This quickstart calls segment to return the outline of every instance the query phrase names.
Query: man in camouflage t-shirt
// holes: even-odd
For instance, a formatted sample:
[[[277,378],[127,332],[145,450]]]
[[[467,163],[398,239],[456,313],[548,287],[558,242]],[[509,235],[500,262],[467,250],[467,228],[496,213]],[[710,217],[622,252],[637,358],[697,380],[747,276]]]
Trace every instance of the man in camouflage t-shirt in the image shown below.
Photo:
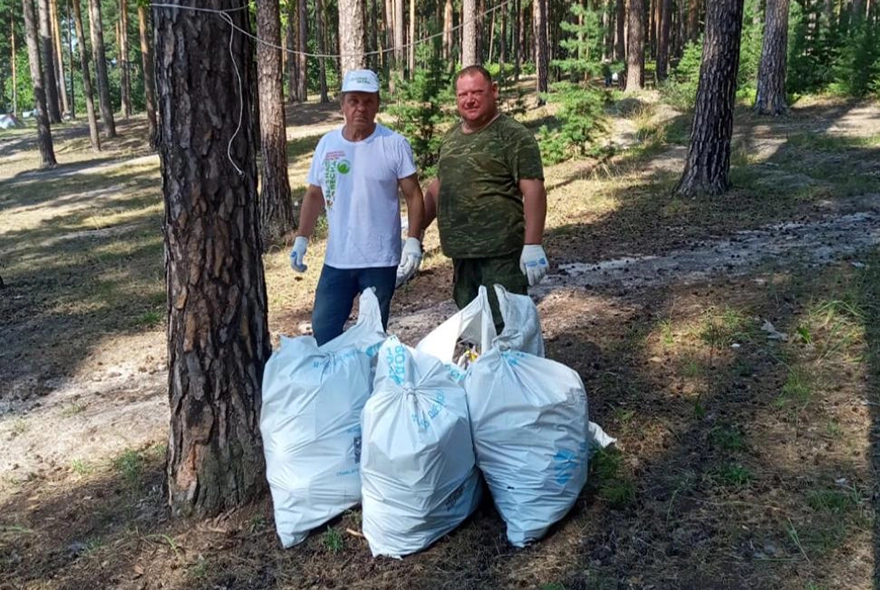
[[[461,309],[476,297],[480,284],[487,287],[495,323],[499,330],[502,324],[493,285],[500,284],[513,293],[526,294],[528,286],[540,283],[548,269],[547,257],[541,245],[546,214],[546,197],[540,151],[534,136],[521,124],[499,112],[497,107],[498,87],[486,70],[479,66],[468,66],[456,76],[457,104],[461,122],[448,132],[441,146],[437,177],[425,192],[425,228],[437,217],[442,251],[453,260],[454,270],[453,298]]]

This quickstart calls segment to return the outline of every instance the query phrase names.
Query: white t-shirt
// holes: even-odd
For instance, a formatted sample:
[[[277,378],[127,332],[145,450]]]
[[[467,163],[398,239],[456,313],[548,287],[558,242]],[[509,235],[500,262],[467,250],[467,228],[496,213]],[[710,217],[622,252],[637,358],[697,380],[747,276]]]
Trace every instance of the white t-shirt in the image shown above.
[[[377,123],[374,132],[366,139],[356,142],[345,140],[340,129],[329,132],[321,138],[315,152],[307,179],[310,184],[320,186],[324,195],[329,231],[325,260],[326,265],[342,269],[398,266],[401,253],[401,230],[398,180],[414,174],[416,170],[411,147],[404,137]]]

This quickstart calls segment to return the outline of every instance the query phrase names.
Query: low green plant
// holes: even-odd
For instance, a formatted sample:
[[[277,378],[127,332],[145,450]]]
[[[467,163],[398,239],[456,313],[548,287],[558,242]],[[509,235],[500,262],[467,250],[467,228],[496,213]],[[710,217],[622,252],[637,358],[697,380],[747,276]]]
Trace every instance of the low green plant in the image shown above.
[[[88,462],[81,459],[74,459],[71,463],[71,470],[75,473],[79,475],[87,475],[93,471],[93,467]]]
[[[591,469],[593,476],[598,483],[599,496],[613,508],[623,508],[633,503],[636,497],[636,488],[632,480],[626,475],[623,464],[623,454],[617,449],[610,448],[598,450],[591,460]]]
[[[694,42],[689,42],[685,47],[681,58],[669,77],[660,87],[661,95],[666,103],[680,111],[686,112],[694,108],[699,79],[699,75],[702,53],[702,39]]]
[[[603,116],[605,97],[604,91],[577,83],[560,82],[552,85],[549,100],[559,105],[554,126],[544,125],[539,130],[538,137],[544,162],[548,164],[554,164],[578,157],[601,154],[601,149],[595,142],[605,127]]]
[[[143,471],[143,459],[139,452],[129,449],[114,460],[114,466],[121,474],[130,488],[135,489],[140,487],[142,471]]]
[[[321,542],[324,548],[332,554],[339,554],[344,548],[344,539],[342,534],[335,528],[328,528],[322,537]]]
[[[710,440],[714,446],[726,451],[738,452],[746,449],[746,444],[743,435],[738,429],[734,428],[719,427],[710,431]]]
[[[755,478],[750,470],[741,464],[731,463],[725,465],[718,469],[717,474],[719,482],[723,485],[733,487],[743,487],[749,484]]]

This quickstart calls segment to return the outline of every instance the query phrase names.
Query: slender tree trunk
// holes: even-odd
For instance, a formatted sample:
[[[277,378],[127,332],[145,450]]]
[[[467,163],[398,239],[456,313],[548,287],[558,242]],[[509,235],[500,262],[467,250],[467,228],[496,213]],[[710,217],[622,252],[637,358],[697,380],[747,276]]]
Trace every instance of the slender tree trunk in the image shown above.
[[[676,189],[677,194],[690,196],[702,193],[721,194],[729,188],[730,155],[739,53],[743,14],[743,0],[714,0],[707,5],[706,27],[690,145],[683,175]]]
[[[404,0],[394,0],[394,22],[393,26],[394,40],[394,67],[401,79],[403,75],[404,63]]]
[[[546,0],[533,0],[533,13],[534,55],[536,67],[537,80],[536,89],[538,96],[538,104],[542,106],[545,102],[544,95],[548,92],[549,60],[547,10],[547,5]]]
[[[54,59],[56,82],[58,89],[62,112],[70,114],[72,107],[68,95],[64,73],[63,60],[63,45],[61,40],[60,21],[57,0],[50,0],[49,4],[50,22],[52,34],[54,53]]]
[[[505,77],[505,68],[504,66],[507,61],[507,31],[508,27],[507,14],[507,7],[504,7],[500,9],[501,11],[501,16],[499,40],[499,55],[500,73],[499,77],[503,80]]]
[[[518,81],[521,73],[523,55],[525,55],[524,46],[524,29],[523,24],[521,0],[514,0],[514,38],[513,42],[514,52],[514,81]]]
[[[496,19],[495,19],[497,11],[493,11],[490,18],[488,52],[486,60],[489,64],[493,62],[494,52],[495,37]]]
[[[415,44],[416,38],[416,9],[415,0],[409,0],[408,46],[407,50],[408,58],[408,78],[412,79],[415,73],[415,66],[416,48]]]
[[[689,2],[687,29],[687,38],[689,42],[694,42],[698,39],[700,34],[699,25],[700,20],[701,4],[699,0],[680,0]]]
[[[122,107],[124,118],[128,119],[132,115],[131,94],[131,76],[130,71],[128,37],[128,5],[127,0],[119,0],[119,6],[120,14],[119,25],[120,33],[119,44],[120,68]]]
[[[299,83],[299,56],[295,53],[299,48],[299,39],[298,41],[299,29],[298,23],[299,15],[299,1],[287,1],[288,13],[286,36],[286,47],[288,51],[286,58],[288,81],[288,94],[287,98],[289,105],[299,101],[298,93]]]
[[[645,41],[644,12],[644,4],[642,0],[628,0],[627,61],[627,72],[625,92],[634,92],[644,87]]]
[[[248,116],[250,94],[229,91],[238,87],[237,69],[246,89],[253,84],[247,64],[252,52],[245,35],[233,35],[230,56],[229,25],[212,14],[154,7],[157,58],[156,67],[161,142],[160,150],[165,206],[165,269],[168,299],[169,394],[171,415],[167,462],[168,501],[174,515],[210,516],[259,498],[266,489],[265,467],[259,430],[262,370],[270,353],[265,282],[259,245],[253,130]],[[204,0],[200,6],[226,10],[237,26],[249,30],[247,11],[228,9],[248,6],[241,0]]]
[[[89,8],[90,32],[98,92],[99,103],[106,136],[108,138],[116,138],[116,131],[112,105],[110,97],[106,55],[103,37],[103,28],[98,0],[88,0]]]
[[[148,18],[147,7],[142,3],[138,1],[137,6],[139,37],[141,51],[145,96],[146,109],[148,121],[150,145],[152,149],[158,149],[158,141],[155,88],[154,67],[151,43],[151,36],[148,32]]]
[[[10,27],[11,49],[10,57],[12,84],[13,114],[17,116],[18,112],[17,78],[16,61],[16,40],[15,31],[14,4],[10,4]]]
[[[865,14],[865,4],[864,0],[852,0],[852,23],[855,24],[864,20]]]
[[[315,9],[317,18],[316,35],[316,41],[319,54],[326,54],[324,38],[325,20],[324,8],[322,0],[315,0]],[[319,72],[320,102],[325,103],[329,102],[326,74],[326,63],[325,58],[318,58]]]
[[[444,7],[443,32],[443,52],[444,60],[448,61],[452,59],[453,37],[453,13],[454,15],[452,0],[446,0]]]
[[[260,109],[260,128],[262,157],[260,171],[260,222],[262,242],[265,248],[279,241],[284,235],[295,227],[288,175],[285,115],[283,105],[283,76],[281,66],[281,51],[275,47],[280,46],[280,8],[278,0],[258,0],[256,5],[257,35],[266,42],[257,44],[257,60]]]
[[[308,65],[306,53],[307,51],[308,29],[308,19],[307,0],[298,0],[298,20],[297,49],[299,53],[295,57],[297,64],[297,100],[305,103],[308,99]]]
[[[76,118],[74,74],[75,70],[73,51],[73,36],[71,28],[73,26],[71,22],[72,20],[71,0],[67,0],[67,18],[68,60],[70,65],[69,70],[69,80],[70,90],[69,94],[70,108],[69,112],[72,120]]]
[[[44,74],[45,92],[50,123],[60,123],[62,119],[57,82],[57,73],[55,67],[54,49],[48,0],[37,0],[38,5],[37,14],[39,21],[39,33],[41,52],[41,63]]]
[[[379,58],[379,39],[378,30],[382,21],[379,17],[379,0],[370,0],[369,9],[369,26],[364,27],[369,36],[368,41],[368,65],[370,69],[378,72],[381,66]]]
[[[656,69],[658,82],[666,79],[668,74],[670,34],[672,11],[672,0],[658,0],[659,12],[659,21],[657,43],[657,62]]]
[[[478,54],[477,37],[477,0],[463,0],[462,9],[462,19],[461,36],[462,66],[479,65],[481,62]]]
[[[89,63],[89,55],[84,40],[84,30],[79,0],[72,1],[77,38],[81,41],[78,44],[78,49],[83,79],[84,94],[85,96],[90,134],[90,139],[92,147],[95,151],[100,151],[101,147],[97,123]],[[151,146],[153,141],[155,136],[151,135]]]
[[[40,41],[37,26],[37,11],[32,0],[22,0],[25,29],[25,37],[27,46],[29,66],[33,85],[33,90],[37,113],[36,117],[37,125],[39,150],[41,155],[41,169],[53,168],[56,163],[47,106],[47,101],[45,91],[43,87],[43,71],[41,63],[41,56]]]
[[[759,114],[772,115],[784,114],[787,110],[785,91],[786,82],[788,21],[790,0],[767,0],[763,41],[761,59],[759,68],[755,109]]]
[[[396,37],[394,33],[395,20],[396,16],[394,0],[384,0],[385,12],[385,44],[387,49],[392,49],[396,48]],[[396,57],[396,50],[391,53],[386,55],[386,66],[389,71],[395,69],[394,61]]]
[[[626,57],[625,31],[626,21],[626,0],[616,0],[615,34],[614,51],[614,61],[623,61]]]

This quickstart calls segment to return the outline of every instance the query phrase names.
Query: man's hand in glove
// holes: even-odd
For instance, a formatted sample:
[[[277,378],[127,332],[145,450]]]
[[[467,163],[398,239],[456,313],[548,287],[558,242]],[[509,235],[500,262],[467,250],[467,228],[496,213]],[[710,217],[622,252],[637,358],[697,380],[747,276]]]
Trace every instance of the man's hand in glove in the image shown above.
[[[520,269],[527,277],[530,286],[534,286],[541,282],[548,270],[549,266],[545,252],[541,245],[535,244],[526,244],[523,249],[520,260]]]

